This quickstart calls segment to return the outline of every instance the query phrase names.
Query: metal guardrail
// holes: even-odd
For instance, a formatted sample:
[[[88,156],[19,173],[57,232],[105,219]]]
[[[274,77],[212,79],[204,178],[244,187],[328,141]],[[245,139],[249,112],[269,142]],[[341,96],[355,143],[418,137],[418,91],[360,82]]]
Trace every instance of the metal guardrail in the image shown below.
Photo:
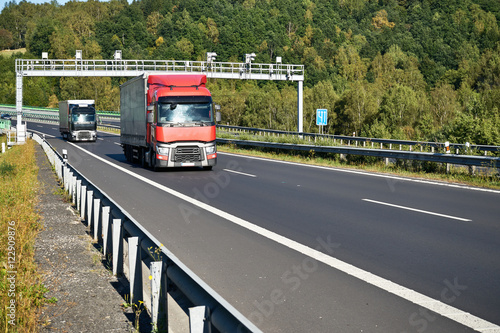
[[[167,305],[167,292],[172,284],[183,294],[192,306],[189,310],[191,332],[210,332],[210,328],[222,332],[262,332],[185,265],[138,222],[105,193],[72,166],[64,161],[62,156],[54,150],[48,142],[35,133],[32,137],[42,146],[59,179],[70,196],[73,203],[90,230],[95,240],[102,244],[104,256],[112,256],[113,275],[125,274],[130,283],[129,299],[134,305],[140,300],[144,302],[150,313],[154,330],[165,333],[168,320]],[[152,281],[142,281],[143,269],[147,269]]]
[[[217,143],[232,144],[242,146],[279,149],[287,150],[310,151],[326,153],[351,154],[384,158],[404,159],[445,163],[474,166],[491,167],[500,168],[500,157],[494,157],[477,156],[463,155],[415,152],[407,151],[400,151],[384,149],[375,149],[351,147],[331,146],[304,145],[280,143],[241,140],[225,139],[217,139]]]
[[[356,143],[363,143],[363,146],[370,145],[374,148],[374,144],[377,143],[381,149],[384,147],[400,146],[400,151],[402,146],[409,146],[411,151],[413,147],[418,146],[423,150],[424,147],[443,149],[445,149],[445,143],[420,141],[400,140],[359,137],[310,133],[304,133],[284,131],[235,126],[217,125],[217,128],[240,132],[247,132],[262,135],[268,134],[277,136],[286,135],[307,138],[314,141],[321,139],[333,139],[335,143],[338,140],[340,144],[344,144],[344,142],[349,146],[352,142],[357,145]],[[466,144],[450,143],[449,148],[461,151],[472,150],[481,151],[500,152],[500,146],[486,145],[470,145],[467,150]]]

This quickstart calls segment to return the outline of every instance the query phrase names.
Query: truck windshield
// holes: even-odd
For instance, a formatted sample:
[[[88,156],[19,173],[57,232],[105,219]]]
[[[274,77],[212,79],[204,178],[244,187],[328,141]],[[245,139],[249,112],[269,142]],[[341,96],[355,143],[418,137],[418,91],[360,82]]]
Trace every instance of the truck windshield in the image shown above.
[[[95,114],[77,113],[73,113],[72,116],[72,122],[74,123],[83,124],[87,124],[95,122]]]
[[[213,120],[212,103],[189,103],[191,104],[183,103],[158,103],[158,123],[162,124],[163,123],[183,124],[188,123],[211,123]]]

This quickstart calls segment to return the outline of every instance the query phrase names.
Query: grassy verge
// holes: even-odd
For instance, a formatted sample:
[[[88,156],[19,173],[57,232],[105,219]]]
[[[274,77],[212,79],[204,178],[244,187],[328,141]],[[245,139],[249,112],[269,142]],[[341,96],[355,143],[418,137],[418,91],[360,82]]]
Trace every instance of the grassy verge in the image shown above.
[[[0,51],[0,55],[7,57],[11,57],[14,54],[19,52],[24,53],[26,52],[26,48],[20,48],[22,49],[8,50],[4,50]]]
[[[316,154],[313,152],[299,152],[252,148],[248,149],[237,147],[233,145],[224,145],[218,144],[217,149],[220,151],[246,155],[307,164],[331,167],[349,168],[374,172],[393,174],[400,176],[410,177],[449,182],[494,189],[500,189],[500,180],[497,174],[488,174],[477,171],[476,175],[469,175],[468,168],[462,167],[451,167],[450,172],[446,174],[446,166],[442,163],[401,160],[386,166],[384,161],[379,158],[361,156],[347,155],[345,159],[340,159],[339,154]]]
[[[34,141],[30,140],[24,145],[16,146],[0,156],[0,261],[2,265],[0,269],[0,332],[35,332],[37,325],[37,308],[43,304],[44,300],[43,294],[47,291],[39,281],[39,277],[34,260],[34,244],[36,236],[41,227],[39,221],[40,217],[36,211],[38,185],[37,180],[38,169],[36,163],[34,145]]]

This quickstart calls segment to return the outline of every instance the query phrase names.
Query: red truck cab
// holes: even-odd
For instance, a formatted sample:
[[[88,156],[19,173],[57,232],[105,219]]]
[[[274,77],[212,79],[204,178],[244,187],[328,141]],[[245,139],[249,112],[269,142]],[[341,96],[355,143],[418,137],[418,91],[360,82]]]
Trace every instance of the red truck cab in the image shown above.
[[[127,129],[121,135],[121,139],[127,159],[135,157],[141,159],[142,164],[148,164],[154,168],[199,166],[209,170],[216,164],[217,156],[215,141],[216,137],[216,128],[214,118],[214,107],[211,95],[206,86],[206,75],[144,75],[145,96],[134,97],[139,84],[134,88],[122,88],[121,93],[121,103],[127,103],[132,106],[137,98],[145,98],[145,121],[138,121],[135,111],[128,110],[127,105],[121,105],[122,121]],[[145,126],[144,140],[141,140],[140,131],[130,131],[138,126]],[[132,121],[133,126],[129,126]]]

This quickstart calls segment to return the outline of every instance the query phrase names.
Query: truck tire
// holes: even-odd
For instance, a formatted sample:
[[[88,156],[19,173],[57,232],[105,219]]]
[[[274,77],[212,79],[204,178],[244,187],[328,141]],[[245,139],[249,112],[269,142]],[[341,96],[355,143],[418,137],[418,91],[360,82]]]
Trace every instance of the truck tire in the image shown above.
[[[126,159],[128,162],[132,162],[132,154],[131,147],[128,145],[124,145],[124,152]]]
[[[143,169],[146,165],[145,156],[145,150],[142,148],[140,148],[139,151],[139,162],[142,168],[143,166]]]
[[[150,164],[152,168],[153,172],[154,170],[155,172],[159,170],[158,166],[157,168],[156,158],[156,154],[155,152],[151,152],[151,164]]]

